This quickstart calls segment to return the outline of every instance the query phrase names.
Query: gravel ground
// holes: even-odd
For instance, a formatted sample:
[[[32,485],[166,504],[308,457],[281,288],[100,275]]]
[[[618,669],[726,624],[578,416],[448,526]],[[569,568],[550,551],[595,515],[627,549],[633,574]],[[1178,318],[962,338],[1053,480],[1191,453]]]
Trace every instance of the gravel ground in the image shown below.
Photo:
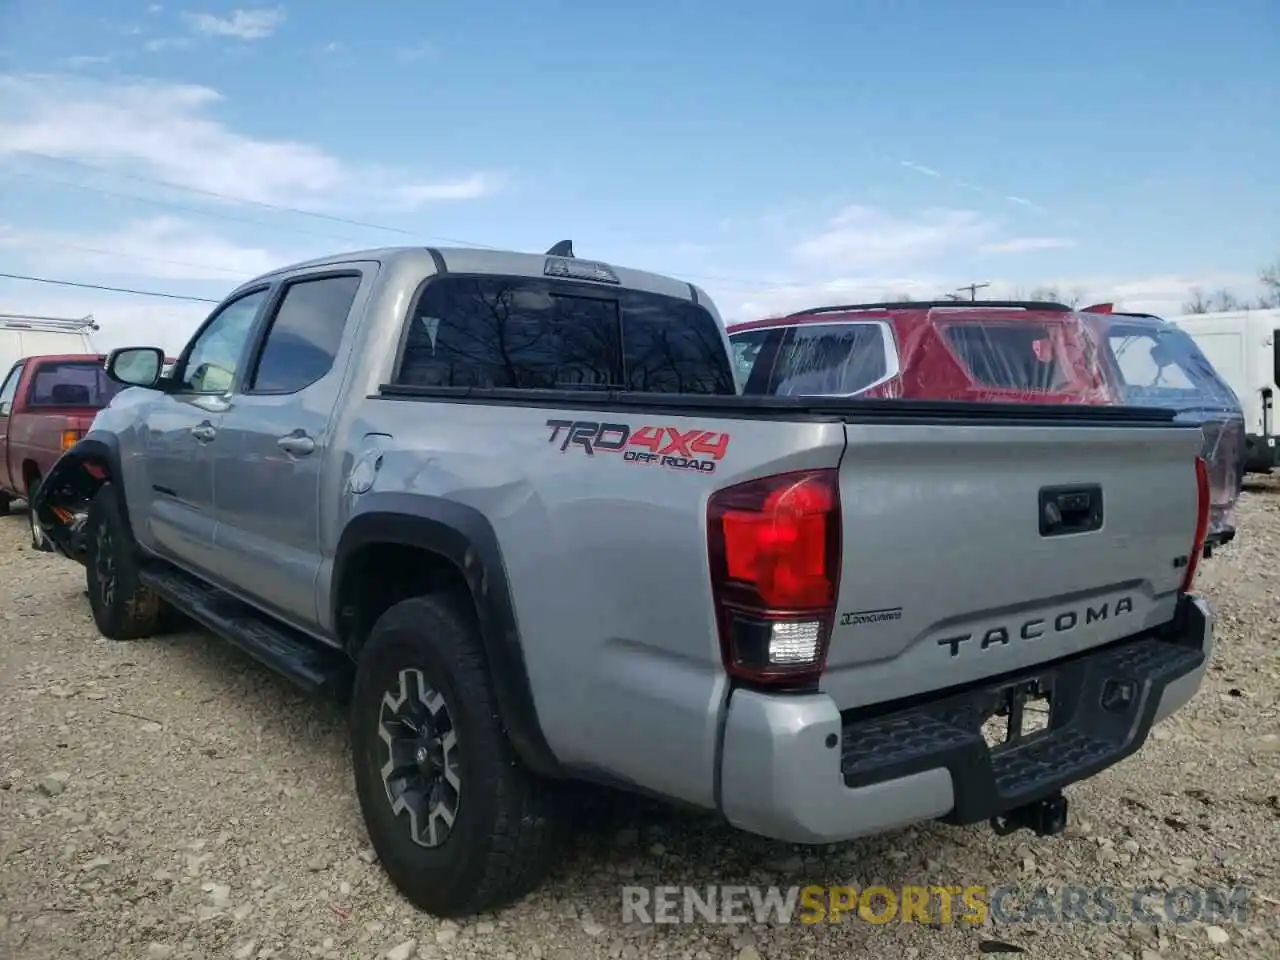
[[[1280,957],[1280,666],[1275,603],[1280,565],[1280,482],[1247,491],[1240,508],[1241,539],[1205,564],[1200,585],[1218,613],[1218,648],[1207,684],[1189,708],[1161,727],[1139,755],[1070,792],[1072,819],[1067,835],[1051,840],[931,825],[864,842],[814,850],[764,842],[708,821],[609,796],[589,803],[565,861],[542,890],[508,910],[459,925],[420,915],[397,896],[372,858],[353,795],[343,717],[336,705],[309,700],[236,651],[200,631],[123,645],[100,639],[91,622],[78,566],[25,548],[25,516],[0,518],[0,957],[7,958],[529,958],[632,958],[969,957],[1021,948],[1035,957]],[[680,924],[657,927],[622,923],[620,887],[625,884],[1008,884],[1022,887],[1107,884],[1123,890],[1188,885],[1252,887],[1248,918],[1207,924],[1086,923],[872,924],[854,920],[837,926]]]

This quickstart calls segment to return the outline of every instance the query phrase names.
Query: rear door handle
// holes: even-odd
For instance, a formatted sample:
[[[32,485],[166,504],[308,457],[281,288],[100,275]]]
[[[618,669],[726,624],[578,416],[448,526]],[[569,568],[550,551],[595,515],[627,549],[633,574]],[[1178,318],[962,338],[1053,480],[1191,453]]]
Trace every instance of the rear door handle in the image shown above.
[[[281,437],[277,441],[277,446],[288,454],[295,456],[304,456],[314,452],[316,445],[313,439],[301,431],[295,431],[294,433]]]
[[[202,443],[207,443],[215,439],[217,432],[210,422],[206,421],[192,428],[190,432],[193,437]]]

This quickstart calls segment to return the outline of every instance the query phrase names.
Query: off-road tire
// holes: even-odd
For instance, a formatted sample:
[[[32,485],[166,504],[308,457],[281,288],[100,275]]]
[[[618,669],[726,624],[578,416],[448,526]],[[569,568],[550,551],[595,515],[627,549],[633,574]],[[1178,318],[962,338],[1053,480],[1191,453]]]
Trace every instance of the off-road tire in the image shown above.
[[[533,891],[548,874],[563,836],[566,815],[561,786],[534,775],[521,762],[500,724],[473,612],[468,602],[448,593],[404,600],[380,616],[360,653],[350,706],[352,753],[357,794],[372,845],[390,879],[408,900],[422,910],[440,917],[464,916],[497,909]],[[447,837],[436,847],[421,846],[411,835],[407,815],[395,813],[381,772],[389,750],[379,732],[383,726],[384,696],[400,687],[403,671],[417,671],[432,690],[442,695],[457,741],[460,786],[455,819]]]
[[[113,484],[107,483],[100,488],[90,505],[86,525],[86,587],[95,624],[101,635],[112,640],[133,640],[157,635],[166,631],[176,618],[169,605],[156,593],[140,584],[141,555],[121,509],[119,493]]]

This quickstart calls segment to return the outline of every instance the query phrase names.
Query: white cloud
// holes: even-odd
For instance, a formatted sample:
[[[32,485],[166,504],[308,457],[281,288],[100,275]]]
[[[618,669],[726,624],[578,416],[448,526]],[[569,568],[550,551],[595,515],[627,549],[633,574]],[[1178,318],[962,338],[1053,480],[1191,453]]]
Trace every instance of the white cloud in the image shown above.
[[[183,18],[194,32],[217,37],[227,37],[250,41],[267,38],[281,26],[286,18],[283,8],[260,9],[234,9],[228,17],[220,17],[206,13],[184,13]]]
[[[142,47],[148,52],[160,52],[166,50],[176,50],[185,49],[191,46],[191,38],[183,37],[159,37],[146,41]]]
[[[943,176],[940,172],[930,167],[910,161],[904,160],[899,162],[901,166],[930,177],[939,178]]]
[[[113,56],[109,55],[78,55],[66,57],[62,62],[66,67],[73,69],[77,69],[85,67],[104,65],[113,61]]]
[[[400,210],[427,202],[471,199],[492,192],[501,180],[493,174],[472,173],[436,182],[397,169],[348,163],[316,145],[296,140],[258,138],[237,132],[215,116],[224,99],[211,87],[151,80],[106,81],[67,75],[0,75],[0,161],[30,152],[83,162],[118,172],[163,180],[187,188],[280,205],[335,209],[358,207]]]
[[[992,233],[993,225],[974,211],[949,209],[924,210],[917,217],[903,218],[864,206],[849,206],[832,218],[821,232],[802,241],[794,247],[793,253],[800,262],[817,267],[840,270],[871,266],[909,265],[955,248],[979,243]]]
[[[186,221],[169,216],[131,221],[120,229],[101,233],[24,230],[0,227],[0,248],[7,253],[7,259],[18,258],[56,276],[72,273],[79,277],[87,271],[96,276],[128,276],[174,281],[216,281],[229,287],[260,274],[320,253],[319,249],[305,253],[272,251],[256,245],[243,245]]]
[[[460,179],[435,183],[411,184],[395,191],[407,206],[417,206],[428,202],[466,200],[477,199],[495,192],[498,187],[498,178],[488,174],[476,173]]]
[[[427,59],[434,59],[437,54],[436,48],[432,44],[423,42],[414,46],[400,49],[397,53],[397,57],[404,62],[415,62]]]
[[[1016,253],[1046,250],[1068,249],[1076,246],[1076,241],[1068,238],[1048,237],[1017,237],[1009,240],[984,244],[981,249],[988,253]]]

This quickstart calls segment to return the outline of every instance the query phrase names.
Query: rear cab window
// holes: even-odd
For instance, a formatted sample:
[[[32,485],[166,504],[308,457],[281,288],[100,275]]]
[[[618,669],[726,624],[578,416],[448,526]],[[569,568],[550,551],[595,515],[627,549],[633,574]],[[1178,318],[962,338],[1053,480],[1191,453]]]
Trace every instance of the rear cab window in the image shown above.
[[[56,407],[80,407],[94,409],[104,408],[123,387],[107,376],[100,361],[55,361],[39,364],[30,380],[26,398],[26,405],[31,408]]]
[[[706,309],[690,301],[637,290],[609,288],[567,280],[492,276],[442,276],[426,283],[412,312],[396,383],[410,386],[566,390],[616,390],[654,393],[735,394],[737,388],[718,322]]]
[[[737,372],[745,393],[805,396],[855,396],[889,379],[898,373],[897,349],[888,324],[882,321],[855,321],[834,323],[811,323],[743,331],[732,336]]]

